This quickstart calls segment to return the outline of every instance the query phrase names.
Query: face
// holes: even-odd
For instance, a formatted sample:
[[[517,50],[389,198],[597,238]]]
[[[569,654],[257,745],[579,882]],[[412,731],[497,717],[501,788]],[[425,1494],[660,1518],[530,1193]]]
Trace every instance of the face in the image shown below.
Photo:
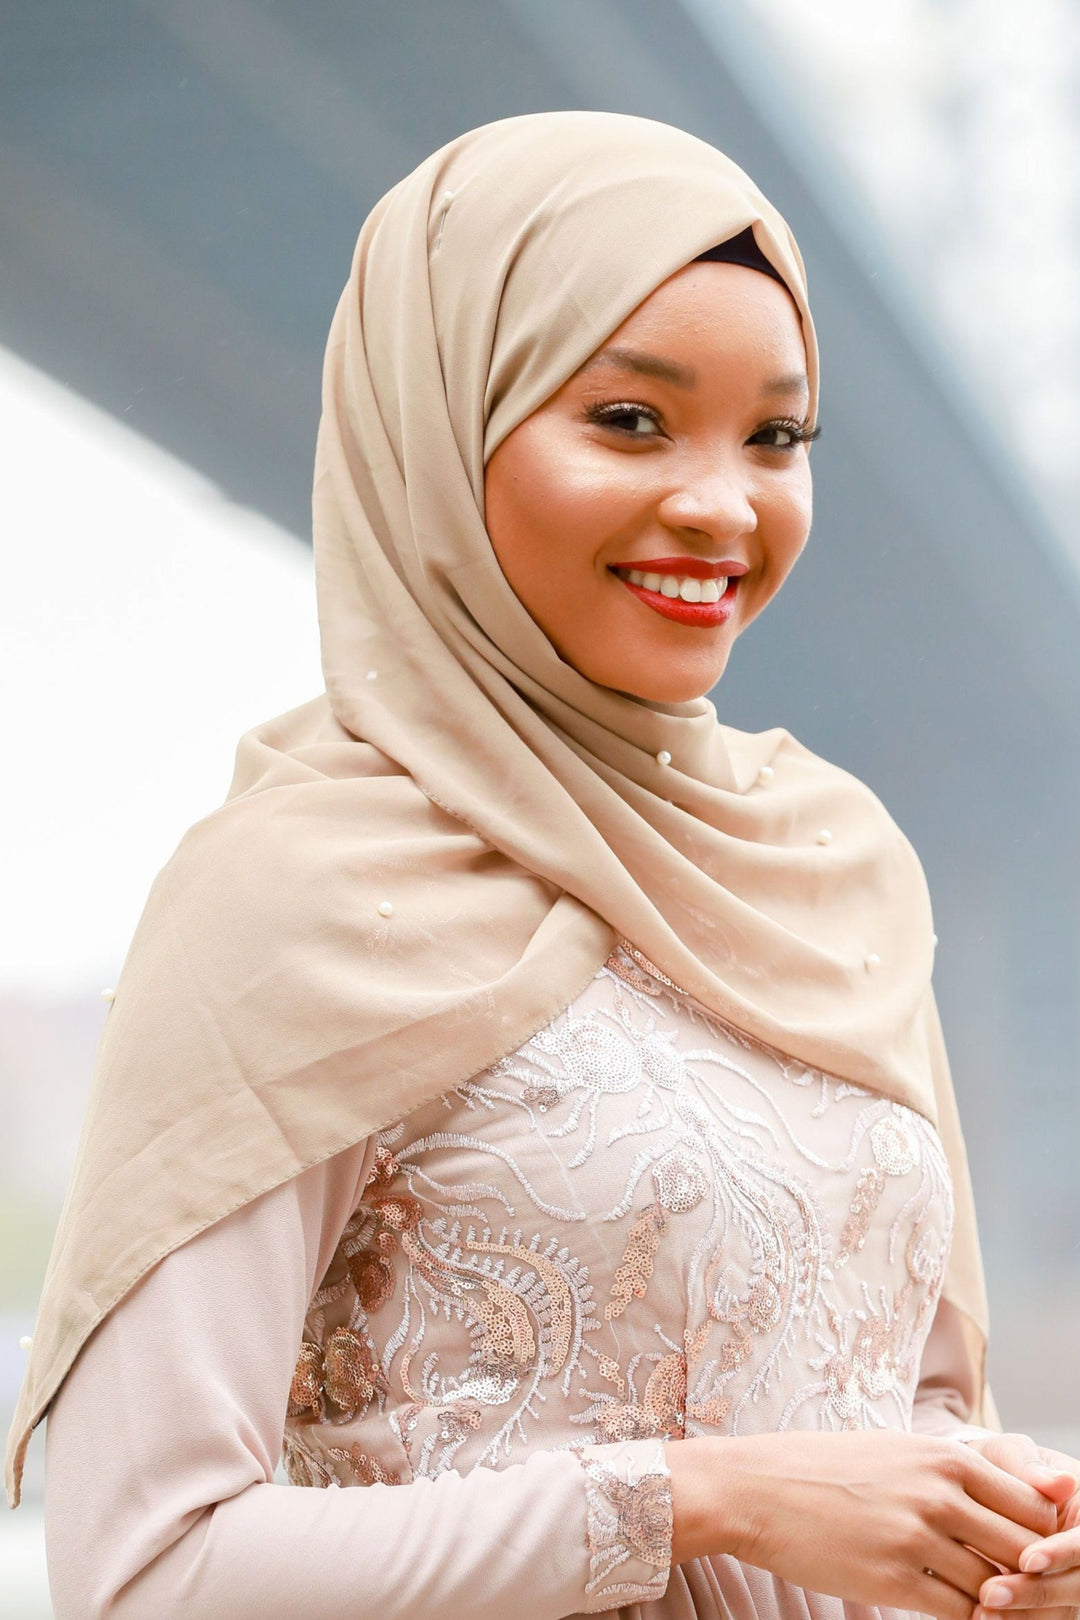
[[[759,271],[734,264],[691,263],[655,290],[561,389],[506,437],[489,459],[485,479],[486,522],[493,548],[510,587],[565,660],[594,682],[650,701],[681,702],[706,693],[722,675],[734,640],[782,585],[805,543],[812,520],[806,358],[797,309],[784,287]]]

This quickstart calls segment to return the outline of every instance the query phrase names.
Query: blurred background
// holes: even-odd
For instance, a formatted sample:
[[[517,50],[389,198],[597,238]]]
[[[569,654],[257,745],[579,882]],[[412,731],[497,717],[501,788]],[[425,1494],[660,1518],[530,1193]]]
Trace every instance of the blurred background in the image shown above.
[[[0,799],[0,1413],[6,1427],[74,1149],[105,1004],[151,880],[185,828],[224,797],[240,732],[321,690],[307,519],[322,345],[360,221],[377,196],[436,146],[472,125],[519,112],[576,106],[637,112],[684,126],[729,151],[788,217],[805,256],[824,355],[823,439],[816,449],[816,533],[784,595],[742,640],[716,699],[721,718],[753,730],[779,724],[872,784],[922,853],[941,938],[936,979],[970,1150],[986,1250],[994,1328],[991,1372],[1005,1422],[1080,1454],[1080,833],[1080,6],[1070,0],[565,0],[53,0],[46,6],[0,4],[0,415],[5,583],[0,596],[0,678],[8,787]],[[42,1620],[49,1614],[40,1531],[42,1432],[32,1448],[24,1509],[0,1518],[0,1618]]]

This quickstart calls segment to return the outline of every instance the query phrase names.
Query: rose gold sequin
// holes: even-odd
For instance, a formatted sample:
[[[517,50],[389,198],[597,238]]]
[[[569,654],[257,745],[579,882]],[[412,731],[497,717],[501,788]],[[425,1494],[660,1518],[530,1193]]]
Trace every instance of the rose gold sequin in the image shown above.
[[[622,1398],[626,1395],[626,1384],[617,1362],[607,1355],[602,1354],[597,1357],[597,1365],[600,1376],[617,1387]]]
[[[648,1380],[644,1398],[645,1409],[653,1416],[657,1426],[663,1432],[681,1438],[684,1426],[687,1383],[687,1371],[685,1357],[679,1353],[670,1353],[658,1362]]]
[[[481,1427],[483,1419],[482,1407],[475,1401],[460,1401],[450,1408],[439,1412],[439,1438],[448,1444],[458,1441],[475,1432]]]
[[[351,1257],[348,1263],[349,1273],[360,1303],[366,1313],[373,1314],[379,1311],[393,1296],[395,1284],[394,1268],[390,1261],[381,1255],[362,1252]]]
[[[471,1247],[480,1252],[512,1256],[535,1270],[545,1284],[548,1319],[547,1371],[551,1376],[562,1370],[568,1354],[573,1322],[573,1309],[570,1291],[558,1267],[550,1258],[522,1245],[510,1245],[474,1240]]]
[[[609,1321],[622,1315],[633,1298],[644,1298],[652,1272],[661,1237],[667,1226],[666,1211],[658,1204],[654,1204],[636,1217],[629,1231],[622,1259],[614,1274],[610,1289],[610,1298],[604,1309],[605,1318]]]
[[[419,1223],[423,1212],[421,1201],[410,1195],[392,1195],[388,1194],[380,1197],[373,1201],[373,1206],[379,1218],[385,1226],[396,1232],[413,1231]]]
[[[349,1448],[331,1447],[326,1451],[328,1457],[345,1465],[357,1485],[365,1486],[376,1484],[395,1485],[401,1483],[398,1475],[386,1469],[377,1458],[355,1445]]]
[[[555,1106],[559,1100],[559,1090],[554,1086],[541,1086],[527,1086],[522,1093],[523,1101],[531,1106],[535,1106],[542,1113]]]
[[[604,1408],[597,1418],[597,1434],[604,1443],[654,1437],[658,1429],[654,1416],[642,1406],[621,1404],[614,1404]]]
[[[291,1382],[289,1401],[289,1416],[296,1416],[308,1411],[316,1415],[321,1411],[321,1387],[322,1351],[317,1344],[306,1341],[302,1344]]]
[[[365,1406],[374,1394],[376,1375],[371,1367],[368,1351],[362,1340],[347,1328],[341,1326],[331,1334],[326,1345],[324,1359],[324,1386],[327,1397],[344,1411],[356,1413]]]
[[[859,1176],[850,1206],[850,1211],[842,1232],[837,1264],[842,1266],[855,1253],[864,1247],[872,1218],[876,1210],[885,1186],[885,1175],[879,1168],[865,1169]]]
[[[692,1403],[688,1406],[687,1415],[698,1422],[711,1427],[722,1427],[731,1411],[731,1400],[726,1397],[713,1397],[697,1403]]]
[[[290,1395],[285,1464],[296,1481],[320,1486],[437,1476],[448,1468],[505,1467],[579,1426],[600,1442],[661,1458],[663,1438],[687,1433],[745,1434],[767,1427],[896,1427],[907,1421],[923,1343],[934,1314],[948,1255],[951,1212],[946,1162],[931,1125],[908,1110],[765,1049],[687,999],[643,957],[620,948],[568,1010],[491,1069],[386,1129],[378,1145],[363,1194],[311,1304]],[[603,1551],[588,1607],[609,1609],[654,1599],[662,1589],[648,1576],[606,1496]]]

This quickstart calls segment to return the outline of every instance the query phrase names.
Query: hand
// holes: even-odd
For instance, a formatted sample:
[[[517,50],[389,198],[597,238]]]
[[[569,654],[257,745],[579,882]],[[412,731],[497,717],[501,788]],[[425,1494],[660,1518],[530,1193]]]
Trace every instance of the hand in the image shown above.
[[[726,1552],[802,1587],[871,1606],[915,1610],[942,1620],[970,1620],[980,1590],[1000,1566],[1018,1570],[1022,1554],[1056,1528],[1057,1510],[1041,1489],[956,1442],[886,1430],[831,1434],[791,1432],[741,1438],[680,1440],[666,1445],[675,1514],[674,1562]]]
[[[987,1581],[980,1592],[980,1606],[975,1612],[975,1620],[993,1620],[993,1616],[1028,1616],[1036,1609],[1049,1620],[1071,1620],[1080,1604],[1080,1462],[1056,1451],[1040,1447],[1027,1436],[1007,1433],[968,1443],[989,1461],[1040,1491],[1055,1508],[1057,1521],[1054,1534],[1029,1546],[1021,1556],[1018,1567],[1024,1573],[1000,1575]]]

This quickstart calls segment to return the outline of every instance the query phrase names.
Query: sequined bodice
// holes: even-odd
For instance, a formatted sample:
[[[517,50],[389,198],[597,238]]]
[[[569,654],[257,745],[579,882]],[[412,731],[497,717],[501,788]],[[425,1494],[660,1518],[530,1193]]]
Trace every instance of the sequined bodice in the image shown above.
[[[767,1051],[709,1015],[621,947],[568,1010],[511,1056],[381,1134],[372,1174],[310,1310],[293,1384],[286,1444],[287,1468],[296,1483],[398,1481],[520,1461],[530,1450],[656,1436],[908,1425],[921,1353],[941,1291],[953,1208],[946,1160],[933,1126],[907,1108]]]

